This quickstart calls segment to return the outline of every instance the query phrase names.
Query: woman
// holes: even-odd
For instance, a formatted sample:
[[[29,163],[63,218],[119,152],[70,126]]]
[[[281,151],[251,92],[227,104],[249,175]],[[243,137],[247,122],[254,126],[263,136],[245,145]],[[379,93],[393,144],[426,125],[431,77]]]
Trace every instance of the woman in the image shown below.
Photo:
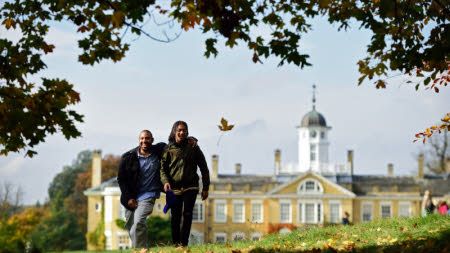
[[[428,190],[427,189],[424,193],[424,196],[422,202],[422,215],[425,216],[431,214],[433,214],[435,207],[435,206],[432,199],[431,192]]]
[[[202,177],[203,184],[201,194],[202,200],[206,200],[208,196],[208,190],[210,182],[209,176],[209,172],[205,158],[202,152],[198,146],[188,145],[187,137],[188,135],[188,127],[186,122],[182,121],[176,121],[173,126],[169,138],[169,143],[165,150],[161,160],[161,168],[160,173],[165,193],[172,191],[175,196],[175,200],[171,207],[171,218],[172,240],[175,245],[184,246],[188,246],[190,232],[192,221],[192,213],[199,190],[199,177],[197,174],[197,167],[199,167]],[[180,227],[181,219],[183,215],[183,221]]]

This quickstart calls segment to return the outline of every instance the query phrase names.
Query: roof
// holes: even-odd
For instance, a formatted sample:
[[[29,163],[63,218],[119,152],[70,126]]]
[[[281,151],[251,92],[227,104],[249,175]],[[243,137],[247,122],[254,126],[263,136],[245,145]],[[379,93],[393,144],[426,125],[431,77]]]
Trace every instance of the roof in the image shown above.
[[[433,196],[442,196],[450,194],[450,179],[441,177],[431,176],[427,176],[423,179],[417,179],[416,177],[408,176],[402,176],[390,177],[379,175],[355,175],[351,176],[345,176],[332,178],[324,177],[345,188],[351,184],[352,192],[359,196],[367,195],[373,192],[376,187],[379,192],[396,192],[401,193],[420,192],[421,195],[427,190],[431,191]],[[283,184],[271,175],[253,175],[219,174],[218,179],[211,183],[215,185],[222,185],[231,184],[235,186],[248,184],[251,186],[258,188],[269,184],[273,186],[277,185],[281,186]],[[102,193],[106,187],[119,187],[117,180],[115,177],[103,182],[100,186],[98,186],[85,191],[86,195],[94,194],[94,195]]]
[[[259,175],[247,174],[243,175],[231,174],[219,174],[218,176],[218,180],[214,182],[223,183],[249,183],[253,184],[258,183],[265,183],[276,182],[276,180],[273,176],[263,175]]]
[[[304,115],[301,121],[300,127],[306,127],[317,126],[326,127],[326,121],[323,115],[315,110],[314,108],[313,110]]]
[[[105,181],[98,186],[91,188],[90,188],[85,191],[84,190],[85,195],[100,193],[107,187],[119,187],[116,176]]]
[[[431,191],[434,196],[441,196],[450,194],[450,181],[441,177],[425,177],[424,179],[420,179],[410,176],[400,176],[392,177],[377,175],[353,175],[351,178],[352,189],[355,194],[360,195],[366,195],[373,191],[375,186],[379,192],[396,192],[400,193],[405,192],[419,192],[422,194],[427,190]],[[350,183],[338,180],[338,184],[344,185]]]

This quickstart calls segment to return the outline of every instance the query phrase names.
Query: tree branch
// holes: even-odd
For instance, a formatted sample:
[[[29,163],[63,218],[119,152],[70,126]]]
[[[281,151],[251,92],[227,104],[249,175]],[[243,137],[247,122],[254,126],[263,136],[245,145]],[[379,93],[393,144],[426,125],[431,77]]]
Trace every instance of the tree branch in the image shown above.
[[[446,15],[449,20],[450,18],[450,11],[439,1],[441,0],[434,0],[434,2],[436,2],[442,10],[445,15]]]

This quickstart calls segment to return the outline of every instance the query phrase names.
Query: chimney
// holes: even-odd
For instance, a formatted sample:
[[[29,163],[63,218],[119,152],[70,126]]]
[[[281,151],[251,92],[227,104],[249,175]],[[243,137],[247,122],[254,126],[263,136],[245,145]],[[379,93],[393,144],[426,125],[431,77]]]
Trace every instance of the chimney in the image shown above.
[[[235,165],[235,169],[236,175],[241,175],[241,171],[242,167],[241,163],[236,163]]]
[[[281,167],[281,153],[280,149],[276,149],[274,154],[275,170],[275,175],[278,175],[280,173]]]
[[[388,177],[394,177],[394,165],[392,163],[388,163],[387,167],[387,171]]]
[[[218,162],[219,158],[218,155],[214,154],[213,156],[212,154],[212,172],[211,179],[213,180],[217,180],[218,178]]]
[[[424,154],[422,153],[420,153],[418,157],[418,172],[417,176],[419,179],[423,179],[424,177]]]
[[[101,150],[94,150],[92,154],[92,170],[91,185],[92,187],[96,187],[100,185],[101,183],[101,164],[102,160],[101,155]]]
[[[350,175],[353,176],[354,172],[354,151],[352,150],[348,150],[347,153],[347,165],[350,170]]]
[[[445,169],[446,173],[450,173],[450,158],[449,156],[446,160],[445,164],[447,165],[445,165],[446,171]]]

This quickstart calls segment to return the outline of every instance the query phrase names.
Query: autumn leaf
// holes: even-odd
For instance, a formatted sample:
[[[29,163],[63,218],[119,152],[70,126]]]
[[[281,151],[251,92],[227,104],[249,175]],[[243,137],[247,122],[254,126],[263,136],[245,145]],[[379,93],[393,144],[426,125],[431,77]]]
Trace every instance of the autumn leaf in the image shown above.
[[[88,31],[91,29],[89,27],[82,25],[84,26],[80,26],[77,30],[77,32],[83,33]]]
[[[233,129],[234,125],[229,125],[227,120],[226,119],[222,117],[220,123],[220,125],[218,125],[219,129],[224,132],[229,131]]]
[[[384,89],[386,88],[386,82],[382,80],[378,80],[376,83],[376,88],[379,89],[381,88]]]
[[[54,45],[50,44],[44,44],[42,47],[42,49],[46,55],[47,54],[53,52],[53,50],[55,47]]]
[[[12,27],[14,28],[15,27],[15,23],[13,19],[9,18],[5,19],[3,23],[8,30]]]
[[[119,27],[123,24],[125,15],[124,14],[123,12],[119,11],[115,11],[112,16],[111,20],[113,27]]]

